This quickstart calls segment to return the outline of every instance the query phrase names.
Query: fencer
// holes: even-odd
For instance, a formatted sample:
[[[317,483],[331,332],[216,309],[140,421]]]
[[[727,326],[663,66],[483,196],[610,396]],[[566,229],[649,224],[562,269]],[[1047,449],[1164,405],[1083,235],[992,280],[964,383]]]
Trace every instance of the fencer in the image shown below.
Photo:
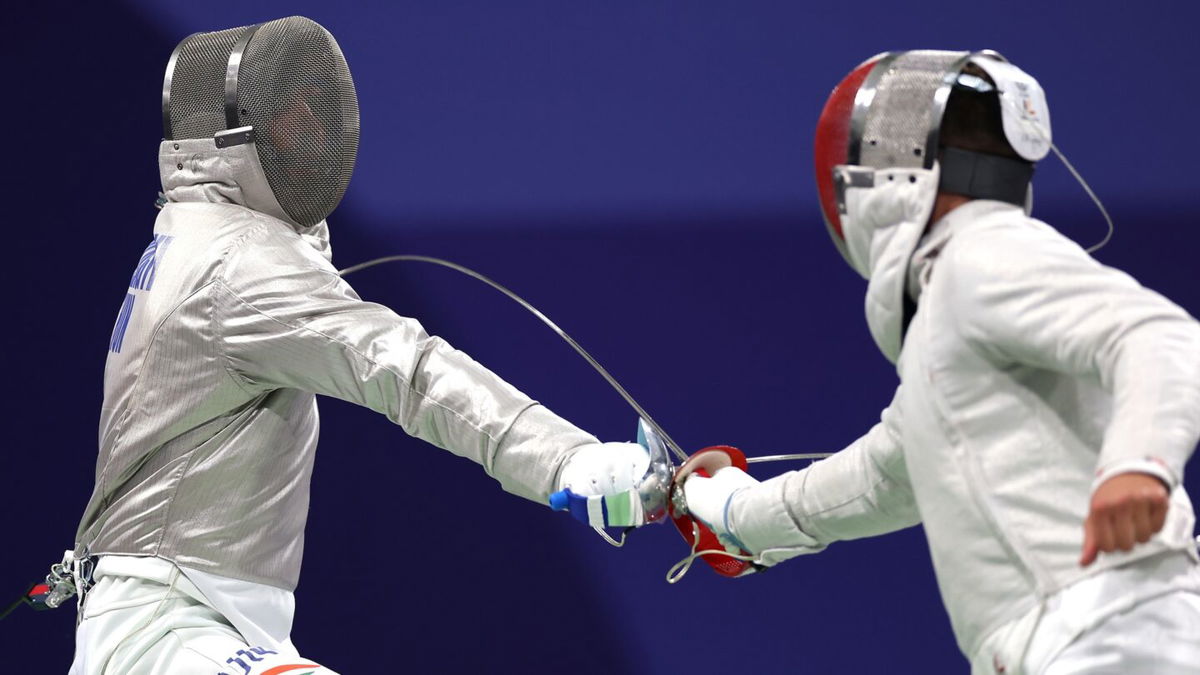
[[[163,195],[151,242],[136,266],[109,342],[95,486],[67,561],[82,595],[73,674],[220,673],[334,672],[298,655],[290,636],[318,427],[315,393],[335,397],[381,412],[412,435],[477,463],[509,492],[545,504],[551,493],[568,488],[577,495],[602,496],[628,491],[647,469],[648,456],[637,443],[600,443],[437,337],[427,335],[418,321],[361,299],[331,266],[327,217],[341,200],[350,178],[359,142],[359,113],[355,89],[342,51],[328,30],[307,18],[291,17],[186,37],[170,56],[163,89],[164,139],[158,151]]]
[[[857,67],[835,88],[821,115],[814,146],[820,202],[831,237],[854,270],[867,280],[866,318],[876,344],[897,369],[900,383],[879,424],[832,457],[760,483],[734,467],[685,482],[686,506],[728,543],[750,553],[764,567],[835,543],[923,524],[943,600],[958,642],[974,673],[1200,674],[1200,586],[1192,507],[1180,480],[1200,433],[1200,324],[1179,307],[1118,270],[1102,265],[1055,229],[1030,217],[1033,165],[1051,150],[1050,120],[1044,93],[1036,80],[994,52],[907,51],[882,54]]]

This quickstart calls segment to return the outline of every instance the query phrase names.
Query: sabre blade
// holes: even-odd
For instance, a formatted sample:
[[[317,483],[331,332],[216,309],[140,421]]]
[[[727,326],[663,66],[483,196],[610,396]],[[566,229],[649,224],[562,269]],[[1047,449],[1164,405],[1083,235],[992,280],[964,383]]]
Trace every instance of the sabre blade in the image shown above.
[[[668,448],[681,462],[687,460],[688,456],[680,447],[611,374],[588,352],[576,341],[547,316],[526,300],[506,287],[478,272],[462,265],[443,259],[428,256],[404,254],[381,257],[340,270],[339,275],[343,277],[355,272],[388,262],[423,262],[448,268],[475,279],[502,293],[531,313],[551,329],[593,367],[660,437]]]

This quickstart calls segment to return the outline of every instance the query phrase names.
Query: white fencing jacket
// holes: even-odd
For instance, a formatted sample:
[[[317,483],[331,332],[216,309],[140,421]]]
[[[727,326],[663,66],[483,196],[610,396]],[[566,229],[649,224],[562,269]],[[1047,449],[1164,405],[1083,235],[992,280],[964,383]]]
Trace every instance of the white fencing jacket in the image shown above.
[[[1007,203],[977,199],[950,212],[926,235],[909,268],[909,294],[918,301],[896,363],[901,382],[879,425],[833,457],[741,491],[730,500],[728,516],[733,533],[753,552],[785,545],[795,553],[817,552],[832,542],[880,534],[923,523],[941,592],[961,650],[970,658],[992,631],[1027,614],[1047,597],[1091,575],[1171,550],[1196,558],[1193,509],[1179,481],[1200,434],[1200,325],[1182,309],[1120,271],[1101,265],[1066,237]],[[1131,471],[1152,473],[1171,487],[1169,515],[1162,531],[1127,553],[1103,554],[1090,568],[1079,567],[1084,521],[1094,486],[1114,474]],[[892,283],[904,283],[904,274],[891,276]]]
[[[598,441],[540,405],[444,341],[426,334],[419,322],[360,299],[330,263],[326,225],[303,228],[284,220],[250,144],[217,150],[212,139],[165,141],[160,148],[160,170],[167,203],[156,221],[152,241],[135,269],[112,335],[105,372],[95,489],[77,533],[77,548],[100,556],[155,556],[192,571],[291,592],[299,575],[318,425],[315,393],[335,397],[381,412],[412,435],[478,463],[510,492],[545,503],[564,461],[580,448]]]

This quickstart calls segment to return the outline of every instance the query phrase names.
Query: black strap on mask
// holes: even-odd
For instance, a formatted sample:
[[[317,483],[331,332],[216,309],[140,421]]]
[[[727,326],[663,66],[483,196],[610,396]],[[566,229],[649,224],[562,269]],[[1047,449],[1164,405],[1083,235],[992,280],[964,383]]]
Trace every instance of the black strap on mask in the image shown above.
[[[240,72],[240,68],[244,53],[251,39],[262,24],[254,24],[246,28],[234,45],[228,58],[225,77],[224,94],[224,106],[226,121],[226,130],[231,130],[241,126],[238,112],[238,80]]]
[[[1023,207],[1026,202],[1027,190],[1034,172],[1034,164],[1030,162],[943,145],[939,159],[940,165],[939,191],[957,194],[977,199],[989,199],[1001,201]]]

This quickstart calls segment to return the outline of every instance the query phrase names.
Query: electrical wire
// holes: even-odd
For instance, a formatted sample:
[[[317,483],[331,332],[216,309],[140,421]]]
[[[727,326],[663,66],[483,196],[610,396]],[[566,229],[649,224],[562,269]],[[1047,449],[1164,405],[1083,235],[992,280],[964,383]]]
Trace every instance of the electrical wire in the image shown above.
[[[1101,241],[1085,249],[1087,253],[1091,254],[1104,247],[1111,239],[1115,231],[1115,226],[1113,220],[1102,202],[1081,174],[1053,142],[1047,133],[1042,129],[1041,125],[1035,123],[1024,126],[1032,129],[1050,148],[1083,189],[1097,207],[1107,224],[1107,231]],[[1005,96],[1001,90],[998,98],[1003,104],[1008,106],[1018,120],[1024,119],[1025,113],[1016,102],[1015,97]]]
[[[689,457],[680,447],[610,373],[585,349],[546,315],[513,291],[478,272],[457,263],[434,257],[418,255],[392,255],[374,259],[340,270],[339,274],[343,277],[358,271],[384,263],[401,261],[424,262],[452,269],[486,284],[497,290],[522,306],[555,332],[595,369],[639,415],[649,424],[681,462]]]
[[[1106,245],[1114,234],[1115,227],[1112,219],[1101,201],[1086,181],[1054,143],[1049,144],[1055,154],[1081,186],[1099,209],[1107,224],[1108,230],[1100,242],[1085,249],[1088,254],[1093,253]]]

